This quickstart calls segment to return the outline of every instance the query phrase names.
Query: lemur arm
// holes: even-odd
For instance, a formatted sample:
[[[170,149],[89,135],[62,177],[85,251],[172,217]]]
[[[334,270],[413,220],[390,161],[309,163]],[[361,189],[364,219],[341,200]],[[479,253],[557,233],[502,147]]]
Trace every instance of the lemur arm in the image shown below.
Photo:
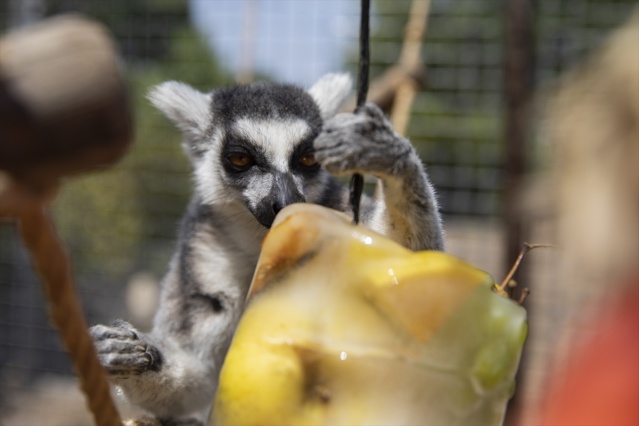
[[[152,335],[146,335],[139,332],[130,324],[119,319],[110,326],[98,325],[90,329],[102,364],[114,384],[120,387],[128,401],[142,408],[160,419],[173,419],[187,415],[197,421],[202,421],[206,418],[210,397],[214,393],[216,381],[213,363],[205,364],[195,357],[167,339],[157,339]]]
[[[355,172],[373,175],[380,179],[375,201],[363,206],[362,218],[365,223],[375,230],[388,236],[396,241],[413,250],[443,250],[443,231],[435,195],[422,162],[411,143],[396,133],[380,109],[373,104],[367,104],[357,113],[338,114],[326,122],[323,131],[315,142],[316,158],[332,174],[350,174]]]

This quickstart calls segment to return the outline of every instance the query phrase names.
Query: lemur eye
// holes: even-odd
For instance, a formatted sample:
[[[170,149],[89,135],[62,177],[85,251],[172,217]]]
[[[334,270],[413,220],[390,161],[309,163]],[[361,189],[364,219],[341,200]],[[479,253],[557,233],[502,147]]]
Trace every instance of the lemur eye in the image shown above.
[[[308,167],[312,166],[316,164],[316,160],[315,159],[314,154],[304,154],[298,159],[299,163],[303,166]]]
[[[236,154],[231,154],[227,156],[227,160],[234,166],[240,169],[246,169],[252,166],[255,162],[254,158],[249,155],[241,153],[234,153]]]

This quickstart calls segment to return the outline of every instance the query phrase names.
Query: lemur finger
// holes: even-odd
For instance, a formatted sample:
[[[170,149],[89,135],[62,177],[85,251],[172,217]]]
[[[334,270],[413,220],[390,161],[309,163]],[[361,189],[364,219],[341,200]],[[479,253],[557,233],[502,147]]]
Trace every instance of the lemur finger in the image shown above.
[[[125,341],[114,339],[104,339],[95,343],[96,348],[99,353],[129,353],[144,352],[146,345],[139,341]]]
[[[335,120],[331,119],[327,122],[322,132],[314,144],[315,148],[320,148],[330,144],[328,141],[332,140],[350,144],[366,144],[370,145],[387,144],[391,141],[399,138],[387,123],[378,119],[363,114]]]
[[[148,370],[155,371],[159,371],[162,364],[162,357],[160,352],[154,346],[148,345],[135,345],[130,351],[118,352],[119,351],[109,352],[99,352],[99,359],[104,368],[112,375],[119,375],[135,373],[138,374]]]
[[[99,355],[99,358],[102,365],[109,374],[119,376],[135,374],[139,374],[149,370],[150,365],[150,360],[144,353],[134,354],[115,354],[107,354]]]
[[[413,148],[409,143],[405,143],[400,139],[394,139],[387,141],[382,140],[374,141],[364,138],[359,138],[355,136],[348,137],[342,137],[341,133],[337,133],[335,139],[329,142],[327,136],[322,136],[315,153],[315,157],[320,164],[333,174],[345,174],[353,172],[376,175],[381,178],[391,175],[396,175],[402,172],[412,155]]]
[[[355,158],[358,156],[348,152],[348,150],[340,149],[339,148],[331,150],[326,150],[315,153],[317,161],[331,173],[334,174],[345,174],[357,172],[365,172],[365,170],[358,170]]]
[[[138,333],[136,329],[129,323],[123,320],[119,319],[116,319],[111,325],[111,327],[113,327],[128,331],[135,338],[137,338]]]
[[[129,323],[122,320],[115,320],[110,326],[98,325],[90,328],[90,333],[94,339],[106,339],[111,338],[125,340],[138,340],[138,331]]]
[[[127,340],[134,340],[138,339],[137,333],[133,330],[125,328],[116,327],[100,325],[96,325],[89,329],[90,334],[94,340],[114,339]]]

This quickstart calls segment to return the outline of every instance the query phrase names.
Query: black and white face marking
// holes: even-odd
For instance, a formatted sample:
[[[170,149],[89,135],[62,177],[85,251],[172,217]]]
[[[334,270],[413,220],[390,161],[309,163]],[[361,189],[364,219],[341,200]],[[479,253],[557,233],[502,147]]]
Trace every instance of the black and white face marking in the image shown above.
[[[294,117],[283,119],[250,119],[245,117],[235,120],[228,130],[223,145],[221,160],[225,172],[225,176],[230,185],[240,192],[247,208],[264,227],[269,228],[278,212],[287,205],[307,201],[306,190],[307,183],[320,172],[320,165],[315,162],[313,154],[313,141],[317,136],[318,131],[310,126],[308,122],[300,118]]]
[[[319,133],[325,119],[333,116],[350,91],[351,79],[347,74],[326,74],[307,90],[293,85],[262,82],[216,89],[208,93],[202,93],[184,83],[169,81],[154,87],[149,94],[149,100],[184,132],[183,144],[193,165],[196,197],[204,205],[219,206],[221,211],[237,217],[246,208],[264,227],[270,227],[276,212],[292,202],[326,202],[327,187],[330,183],[330,175],[313,160],[312,143]]]

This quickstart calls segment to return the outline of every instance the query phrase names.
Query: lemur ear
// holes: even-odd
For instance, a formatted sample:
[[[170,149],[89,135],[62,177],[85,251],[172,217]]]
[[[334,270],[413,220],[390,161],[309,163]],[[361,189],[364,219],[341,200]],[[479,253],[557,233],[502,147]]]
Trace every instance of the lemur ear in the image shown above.
[[[149,100],[156,108],[162,112],[183,132],[187,139],[195,142],[204,137],[211,120],[211,94],[205,94],[186,84],[175,81],[167,81],[156,86],[151,89],[147,96]]]
[[[352,87],[352,80],[349,74],[343,73],[331,73],[325,75],[318,80],[308,91],[319,107],[323,119],[327,119],[335,114],[350,92]]]

